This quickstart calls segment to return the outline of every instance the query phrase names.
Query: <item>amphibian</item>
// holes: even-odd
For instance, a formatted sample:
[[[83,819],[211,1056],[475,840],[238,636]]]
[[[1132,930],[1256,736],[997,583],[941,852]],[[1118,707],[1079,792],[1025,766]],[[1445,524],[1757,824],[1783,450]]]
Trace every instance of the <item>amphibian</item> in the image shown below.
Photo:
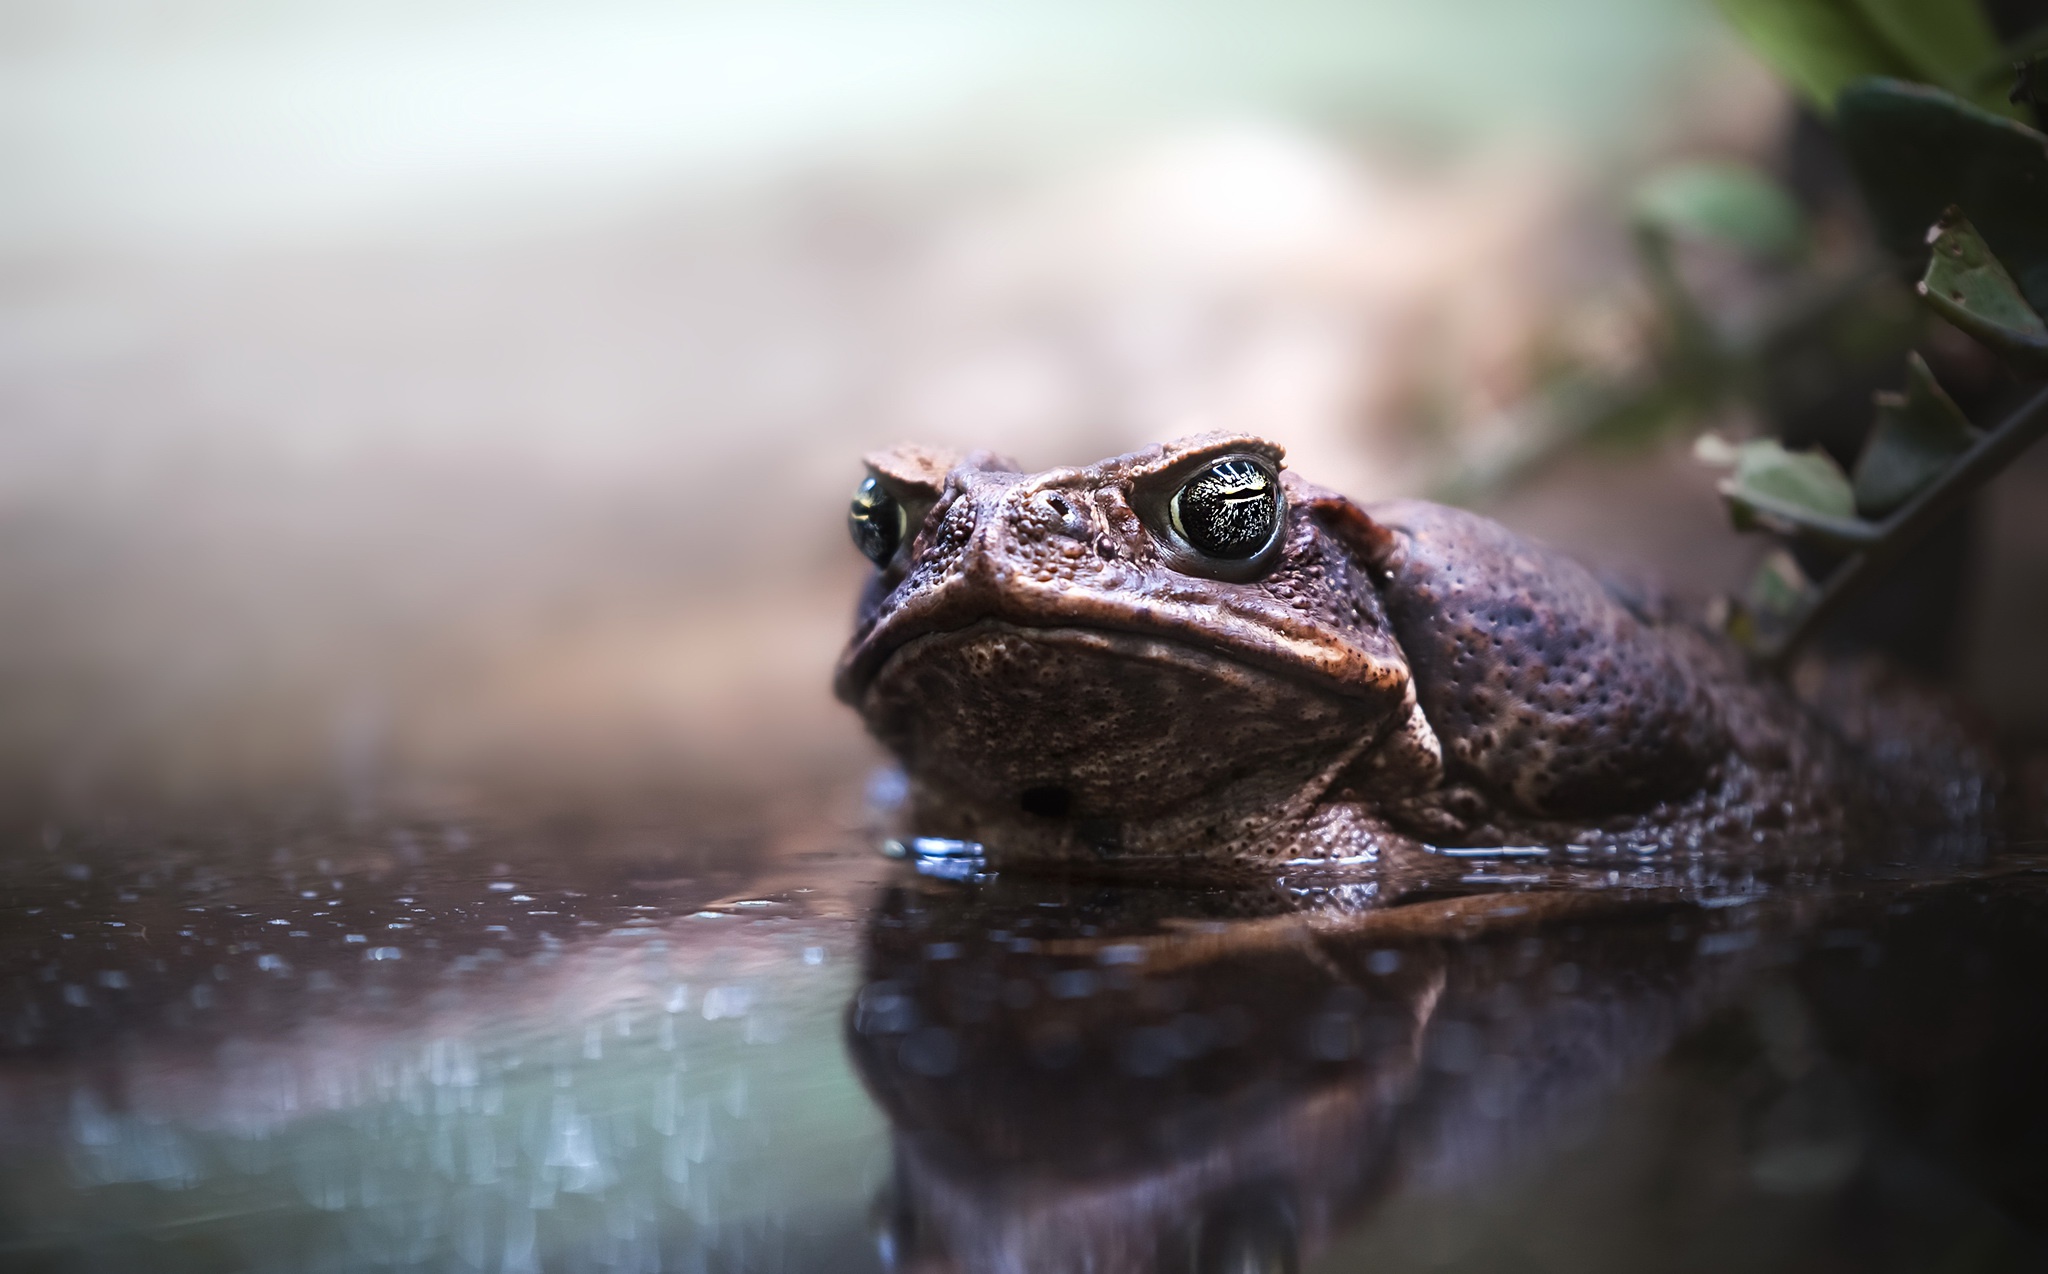
[[[1862,681],[1830,697],[1761,675],[1707,628],[1616,594],[1577,563],[1475,514],[1414,500],[1359,504],[1285,470],[1280,447],[1250,434],[1207,434],[1085,466],[1027,475],[1000,458],[903,447],[871,456],[851,514],[854,540],[875,564],[835,686],[906,768],[914,831],[983,843],[991,866],[1155,875],[1183,868],[1319,862],[1372,871],[1494,848],[1565,862],[1675,864],[1734,853],[1781,863],[1805,862],[1905,826],[1972,836],[1982,821],[1989,773],[1962,733],[1918,700],[1887,698]]]

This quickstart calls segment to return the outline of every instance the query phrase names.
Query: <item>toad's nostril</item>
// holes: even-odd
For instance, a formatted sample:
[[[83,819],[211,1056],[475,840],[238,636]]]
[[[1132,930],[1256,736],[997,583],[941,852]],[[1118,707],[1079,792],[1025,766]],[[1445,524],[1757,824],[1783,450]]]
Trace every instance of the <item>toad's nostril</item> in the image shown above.
[[[1068,497],[1057,493],[1045,492],[1034,496],[1032,503],[1040,518],[1050,520],[1050,530],[1055,534],[1074,539],[1085,538],[1090,530],[1090,522],[1084,512]]]

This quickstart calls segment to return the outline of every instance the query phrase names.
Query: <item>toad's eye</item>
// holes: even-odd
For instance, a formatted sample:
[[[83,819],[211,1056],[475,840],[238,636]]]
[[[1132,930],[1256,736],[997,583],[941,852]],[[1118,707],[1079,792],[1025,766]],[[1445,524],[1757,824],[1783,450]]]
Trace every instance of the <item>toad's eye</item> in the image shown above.
[[[1173,530],[1192,547],[1207,556],[1232,560],[1253,557],[1269,544],[1280,521],[1280,488],[1274,473],[1263,465],[1246,457],[1221,460],[1190,479],[1171,499],[1169,509]]]
[[[878,566],[887,565],[903,539],[906,519],[902,505],[871,475],[856,490],[849,513],[849,525],[853,541],[862,553]]]

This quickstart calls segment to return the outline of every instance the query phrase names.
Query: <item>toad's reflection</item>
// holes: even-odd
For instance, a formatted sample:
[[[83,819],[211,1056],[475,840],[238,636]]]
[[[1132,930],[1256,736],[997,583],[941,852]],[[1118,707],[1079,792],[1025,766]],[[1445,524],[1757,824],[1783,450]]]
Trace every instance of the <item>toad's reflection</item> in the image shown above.
[[[890,892],[868,929],[866,981],[848,1011],[848,1038],[861,1072],[895,1127],[895,1181],[877,1205],[883,1257],[906,1271],[1246,1271],[1293,1269],[1393,1186],[1456,1181],[1542,1145],[1593,1114],[1595,1102],[1735,988],[1793,918],[1781,902],[1705,907],[1664,900],[1557,894],[1471,896],[1357,914],[1330,907],[1247,915],[1243,898],[1006,882],[974,890],[921,881]]]

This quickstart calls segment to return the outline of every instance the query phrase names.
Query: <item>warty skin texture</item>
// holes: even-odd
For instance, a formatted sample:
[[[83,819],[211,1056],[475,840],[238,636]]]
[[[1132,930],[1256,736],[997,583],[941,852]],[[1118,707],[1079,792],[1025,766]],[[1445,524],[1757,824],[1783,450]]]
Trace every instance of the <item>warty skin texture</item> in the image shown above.
[[[1683,874],[1685,863],[1738,857],[1788,867],[1816,864],[1907,822],[1974,835],[1986,810],[1991,771],[1965,735],[1924,700],[1889,691],[1872,672],[1810,676],[1807,695],[1756,674],[1703,628],[1618,597],[1575,562],[1474,514],[1411,500],[1359,505],[1283,469],[1281,448],[1249,434],[1209,434],[1080,467],[1026,475],[998,457],[904,447],[868,457],[869,471],[904,511],[904,541],[870,579],[834,687],[903,764],[911,783],[910,831],[983,842],[991,867],[1147,877],[1323,867],[1408,888],[1446,871],[1444,849],[1548,848],[1556,871],[1603,872],[1612,860]],[[1285,504],[1274,540],[1246,560],[1208,558],[1174,530],[1166,508],[1176,490],[1219,460],[1250,457],[1277,473]]]

